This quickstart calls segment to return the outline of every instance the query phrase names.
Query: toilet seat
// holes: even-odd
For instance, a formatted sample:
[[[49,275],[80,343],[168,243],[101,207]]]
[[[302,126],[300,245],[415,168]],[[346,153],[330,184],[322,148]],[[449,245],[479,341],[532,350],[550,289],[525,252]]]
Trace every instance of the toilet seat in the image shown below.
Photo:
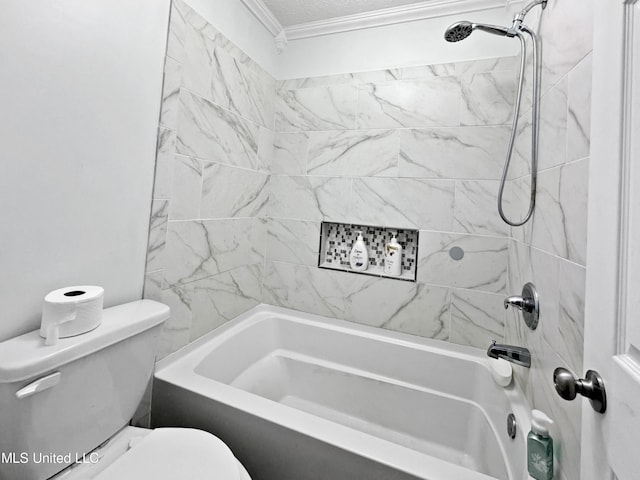
[[[249,480],[248,474],[224,442],[213,435],[200,430],[184,428],[157,428],[133,444],[128,451],[95,477],[94,480],[174,480],[178,478],[187,478],[191,480]]]

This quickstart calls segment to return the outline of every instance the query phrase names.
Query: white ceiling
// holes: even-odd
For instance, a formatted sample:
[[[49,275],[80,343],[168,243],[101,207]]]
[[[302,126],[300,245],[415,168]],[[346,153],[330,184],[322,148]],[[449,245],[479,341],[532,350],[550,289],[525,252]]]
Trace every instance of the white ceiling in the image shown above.
[[[262,0],[284,27],[316,21],[325,20],[384,9],[420,3],[425,3],[425,0]]]

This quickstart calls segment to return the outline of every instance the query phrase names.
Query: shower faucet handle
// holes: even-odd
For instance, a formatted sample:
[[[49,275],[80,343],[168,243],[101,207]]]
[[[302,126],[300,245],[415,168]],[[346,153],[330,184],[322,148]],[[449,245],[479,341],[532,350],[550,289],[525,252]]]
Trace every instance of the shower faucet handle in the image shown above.
[[[509,296],[504,301],[504,308],[507,309],[510,305],[521,311],[526,324],[530,329],[535,330],[537,326],[539,318],[539,299],[535,287],[532,283],[529,282],[524,285],[521,296]]]
[[[507,309],[510,305],[520,310],[528,311],[532,311],[534,307],[533,303],[530,299],[524,298],[520,296],[509,296],[504,301],[504,308]]]

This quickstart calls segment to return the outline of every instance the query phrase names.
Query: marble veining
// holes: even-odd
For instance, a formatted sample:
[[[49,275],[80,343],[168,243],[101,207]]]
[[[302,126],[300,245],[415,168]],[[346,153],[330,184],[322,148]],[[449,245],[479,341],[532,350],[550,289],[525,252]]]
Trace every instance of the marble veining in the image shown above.
[[[420,237],[418,271],[418,281],[433,284],[484,291],[490,293],[505,293],[507,273],[508,247],[507,238],[495,237],[451,234],[426,231],[420,231]],[[449,255],[449,250],[455,246],[462,248],[465,253],[463,260],[455,261]]]
[[[165,245],[168,216],[169,201],[155,198],[152,202],[150,224],[149,239],[147,253],[147,258],[146,271],[149,272],[163,268],[163,264],[162,257]]]
[[[167,57],[173,59],[178,62],[182,61],[184,49],[184,38],[185,20],[182,9],[187,8],[181,0],[175,0],[171,5],[170,17],[168,33],[167,48]]]
[[[275,105],[275,93],[273,84],[261,81],[261,76],[252,71],[221,48],[216,46],[213,57],[213,73],[210,86],[211,96],[214,102],[260,125],[271,127]]]
[[[208,96],[213,68],[213,53],[216,43],[199,29],[195,28],[191,23],[187,22],[183,32],[183,44],[184,48],[182,54],[182,86],[192,92],[197,94],[202,97]]]
[[[567,161],[575,160],[584,158],[588,156],[590,148],[591,110],[591,95],[592,53],[585,58],[568,74],[568,91],[569,95],[568,102],[567,148]]]
[[[583,357],[584,332],[585,300],[584,296],[586,279],[586,268],[563,260],[560,264],[559,279],[559,301],[558,334],[550,338],[550,343],[554,349],[566,362],[574,372],[584,372]]]
[[[460,85],[455,77],[436,77],[426,80],[413,80],[389,82],[378,84],[364,84],[359,88],[357,128],[388,128],[411,127],[446,126],[456,126],[460,124],[459,109],[459,103],[461,95]]]
[[[170,289],[162,291],[161,298],[161,302],[170,307],[171,311],[170,317],[164,323],[158,341],[156,356],[156,360],[160,360],[175,351],[188,344],[190,339],[190,335],[191,313],[188,307],[181,298],[178,293]]]
[[[453,76],[456,74],[456,63],[444,63],[442,64],[434,64],[411,67],[406,67],[401,69],[401,78],[404,80],[421,79],[444,76],[444,77]]]
[[[258,142],[258,161],[257,170],[258,170],[264,173],[270,173],[272,164],[274,161],[274,153],[275,132],[269,128],[261,126],[259,129]]]
[[[160,119],[160,125],[170,129],[176,130],[177,125],[177,116],[179,100],[179,94],[182,77],[182,65],[173,59],[166,57],[165,61]]]
[[[202,164],[199,159],[192,157],[176,155],[174,161],[172,194],[171,196],[169,216],[171,220],[178,220],[195,219],[199,218],[202,180]]]
[[[593,9],[594,0],[562,0],[547,4],[550,8],[545,10],[539,25],[539,37],[544,41],[542,68],[542,92],[545,92],[584,58],[593,49]]]
[[[268,192],[267,188],[269,176],[263,173],[214,163],[205,163],[204,168],[204,176],[202,184],[202,193],[200,211],[200,218],[256,217],[265,215],[268,201]]]
[[[169,222],[165,252],[165,286],[171,287],[180,284],[188,283],[241,266],[261,262],[262,256],[253,238],[260,237],[264,238],[260,231],[263,227],[257,219],[221,219],[219,220],[201,220]]]
[[[288,79],[278,82],[277,91],[282,92],[286,90],[292,90],[304,88],[308,88],[323,87],[333,85],[342,85],[347,84],[356,85],[364,83],[392,81],[402,79],[402,69],[385,69],[383,70],[377,70],[362,72],[332,75],[306,78]]]
[[[298,175],[302,175],[306,174],[307,166],[307,157],[309,133],[305,132],[279,132],[275,134],[274,145],[273,160],[271,166],[271,172],[275,174]]]
[[[539,126],[540,132],[539,153],[539,170],[543,170],[555,166],[560,165],[566,162],[567,138],[567,113],[568,107],[567,78],[565,77],[541,98],[540,105],[540,117]]]
[[[357,82],[355,79],[355,74],[348,73],[346,74],[328,75],[324,76],[289,79],[279,81],[277,85],[277,92],[280,94],[289,90],[294,90],[306,88],[326,87],[332,85],[352,84]]]
[[[451,342],[486,349],[493,341],[500,342],[504,341],[505,319],[505,313],[502,303],[504,296],[468,290],[452,289],[451,294]]]
[[[510,129],[499,125],[498,127],[468,127],[409,129],[400,131],[399,176],[405,177],[445,178],[456,179],[500,179]]]
[[[535,215],[533,219],[531,245],[567,259],[568,253],[566,234],[566,215],[560,200],[560,184],[561,166],[540,173],[538,177],[537,204]]]
[[[269,216],[279,218],[291,218],[307,220],[316,220],[343,221],[349,218],[350,207],[348,202],[351,188],[351,178],[309,176],[287,176],[275,175],[271,177],[270,184]]]
[[[338,129],[350,129],[354,127],[356,111],[356,105],[358,94],[357,87],[348,84],[322,87],[306,88],[282,91],[278,97],[276,110],[275,125],[277,131],[323,130]]]
[[[230,165],[256,169],[259,165],[257,157],[259,126],[223,108],[183,90],[180,96],[180,108],[177,145],[177,152],[183,154]]]
[[[432,338],[447,340],[449,333],[449,291],[445,288],[434,286],[367,277],[317,269],[312,267],[275,262],[267,262],[264,284],[264,299],[269,303],[312,313],[330,316]]]
[[[192,45],[185,41],[186,29],[191,28],[201,37],[213,41],[214,45],[221,48],[234,57],[241,63],[260,75],[267,75],[262,68],[240,49],[223,35],[205,19],[182,0],[174,0],[172,3],[172,8],[169,32],[168,50],[167,53],[168,56],[182,62],[189,49],[197,49],[198,45]]]
[[[465,76],[470,76],[477,73],[497,72],[500,71],[515,73],[517,68],[519,68],[519,56],[510,56],[508,57],[502,57],[479,60],[475,60],[463,62],[456,62],[454,65],[454,70],[455,74],[462,77]]]
[[[158,131],[155,172],[153,195],[153,199],[167,199],[171,198],[171,192],[173,180],[173,166],[176,138],[176,131],[160,127]]]
[[[357,178],[353,179],[352,215],[354,222],[363,224],[451,231],[453,222],[454,182],[450,180],[414,179],[410,178],[375,178]]]
[[[319,247],[320,225],[318,222],[270,218],[267,227],[267,234],[266,257],[267,261],[286,262],[310,266],[316,266],[318,262]]]
[[[517,127],[513,153],[508,178],[511,180],[519,178],[525,175],[531,174],[532,143],[531,142],[532,128],[531,109],[520,115]],[[539,147],[541,142],[539,141]],[[540,150],[538,154],[540,155]]]
[[[309,132],[307,166],[307,174],[312,175],[367,176],[397,176],[398,152],[398,136],[396,130],[367,130],[365,131],[345,131]]]
[[[462,98],[460,112],[460,124],[465,125],[498,125],[509,124],[512,119],[515,96],[515,77],[513,71],[495,71],[497,72],[477,73],[462,77]]]
[[[261,273],[262,269],[260,265],[247,265],[179,287],[174,287],[174,291],[191,317],[189,338],[191,342],[261,302]]]
[[[458,232],[480,234],[507,236],[510,230],[508,225],[502,221],[496,208],[499,185],[499,181],[489,180],[465,180],[455,182],[454,225],[454,230]],[[508,202],[509,198],[505,196],[503,201]]]
[[[263,299],[266,303],[337,318],[341,318],[345,305],[345,290],[348,281],[353,280],[341,272],[321,270],[315,267],[276,262],[267,262],[263,285]]]
[[[162,301],[162,283],[164,274],[163,270],[157,270],[145,273],[145,281],[143,291],[143,298],[152,300],[160,302]]]
[[[387,279],[378,280],[366,277],[362,277],[351,283],[346,299],[346,309],[344,313],[344,318],[356,322],[416,335],[443,340],[447,340],[449,332],[449,294],[448,289],[434,286],[404,282],[397,282]]]
[[[564,165],[560,170],[559,186],[559,201],[564,214],[563,234],[566,244],[567,259],[584,266],[586,261],[588,210],[587,206],[588,196],[589,158]]]

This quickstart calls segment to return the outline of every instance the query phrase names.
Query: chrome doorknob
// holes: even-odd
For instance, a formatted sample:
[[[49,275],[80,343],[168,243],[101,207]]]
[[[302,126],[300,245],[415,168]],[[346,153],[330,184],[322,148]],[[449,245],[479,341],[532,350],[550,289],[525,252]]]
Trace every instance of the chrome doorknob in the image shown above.
[[[566,400],[573,400],[579,394],[589,399],[590,402],[595,411],[599,413],[605,413],[606,409],[606,394],[603,380],[597,372],[593,370],[586,371],[585,379],[579,379],[571,372],[565,368],[559,367],[554,370],[553,378],[556,391],[560,396]]]

